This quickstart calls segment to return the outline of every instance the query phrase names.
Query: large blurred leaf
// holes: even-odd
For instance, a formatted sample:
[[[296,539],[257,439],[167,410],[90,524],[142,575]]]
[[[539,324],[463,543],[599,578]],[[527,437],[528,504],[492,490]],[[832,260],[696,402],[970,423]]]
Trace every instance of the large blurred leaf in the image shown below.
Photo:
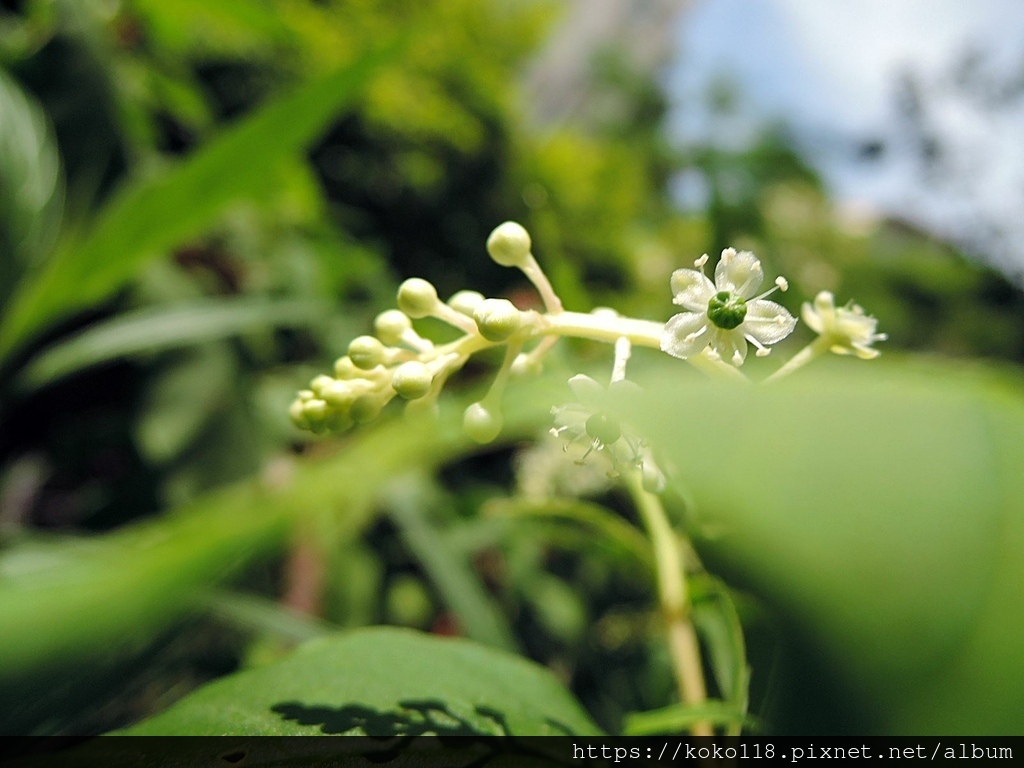
[[[396,421],[360,432],[335,456],[276,469],[269,483],[249,482],[206,495],[161,518],[134,525],[97,539],[25,544],[0,555],[0,615],[4,620],[0,639],[0,701],[19,701],[18,707],[0,707],[0,733],[21,733],[46,722],[52,708],[72,697],[88,692],[88,684],[109,674],[108,664],[137,653],[204,598],[204,589],[218,583],[246,563],[284,545],[295,525],[313,515],[336,514],[334,536],[343,541],[357,534],[372,518],[374,500],[387,478],[413,467],[429,468],[470,448],[461,431],[461,407],[447,409],[441,423]],[[557,391],[545,379],[507,394],[506,431],[520,434],[546,418],[546,410],[535,403],[552,401]]]
[[[314,301],[277,300],[255,297],[232,299],[204,299],[167,307],[148,308],[120,315],[108,321],[94,325],[45,351],[24,370],[20,380],[27,387],[39,387],[76,371],[121,357],[167,350],[220,339],[254,330],[283,325],[304,325],[327,314],[327,306]]]
[[[286,98],[279,99],[224,132],[180,164],[163,173],[130,181],[110,203],[82,239],[65,244],[34,278],[22,283],[0,327],[0,357],[49,320],[104,298],[128,281],[143,262],[199,233],[216,221],[232,202],[266,193],[266,184],[277,177],[267,172],[305,147],[321,133],[341,108],[352,101],[378,67],[395,54],[395,45],[388,47],[375,47],[348,66],[307,83]]]
[[[175,52],[191,49],[234,52],[250,50],[267,44],[282,37],[286,31],[282,26],[279,18],[270,4],[248,0],[218,0],[214,2],[199,0],[172,0],[161,2],[153,0],[133,0],[131,6],[146,22],[148,32],[162,45]]]
[[[28,544],[5,552],[0,559],[0,616],[4,616],[0,643],[0,699],[21,702],[19,707],[0,709],[0,732],[24,732],[27,723],[45,721],[47,707],[71,695],[89,675],[114,660],[135,654],[203,597],[203,588],[217,583],[245,563],[284,543],[294,520],[329,510],[345,510],[337,526],[352,534],[368,522],[371,501],[385,479],[400,468],[426,464],[458,447],[460,439],[450,430],[411,432],[400,423],[367,433],[344,452],[323,462],[305,464],[283,474],[288,480],[270,487],[250,482],[202,497],[166,518],[130,527],[97,539]]]
[[[0,69],[0,307],[4,304],[20,273],[51,246],[59,224],[63,202],[60,163],[54,135],[41,109],[25,95],[18,86],[4,71]]]
[[[272,666],[237,674],[206,686],[160,714],[122,733],[133,735],[310,735],[343,734],[387,737],[435,733],[442,736],[599,734],[598,728],[550,672],[516,656],[463,640],[438,638],[406,630],[380,628],[359,631],[309,643],[287,659]]]
[[[707,554],[788,615],[792,640],[808,654],[792,673],[789,688],[801,693],[780,716],[785,727],[913,732],[1019,732],[1024,726],[1024,566],[1024,395],[1019,374],[1000,376],[943,365],[880,363],[825,367],[771,387],[749,388],[693,382],[683,374],[653,382],[635,418],[679,469],[678,476],[697,500],[699,525],[716,537],[704,544]],[[815,677],[794,689],[802,673]]]

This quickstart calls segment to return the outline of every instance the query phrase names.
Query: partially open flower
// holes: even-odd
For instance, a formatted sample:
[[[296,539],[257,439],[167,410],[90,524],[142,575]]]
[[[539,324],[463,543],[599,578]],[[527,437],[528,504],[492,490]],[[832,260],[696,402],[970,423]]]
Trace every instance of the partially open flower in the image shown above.
[[[782,340],[794,330],[796,320],[783,306],[764,298],[776,290],[788,288],[784,278],[776,279],[776,287],[754,297],[763,280],[763,272],[760,262],[750,251],[738,252],[731,248],[723,251],[715,272],[714,284],[704,273],[703,268],[707,261],[706,255],[694,263],[701,270],[681,269],[674,272],[671,278],[674,302],[689,311],[674,316],[667,322],[661,341],[661,349],[671,355],[684,359],[697,355],[710,348],[711,353],[737,366],[745,361],[748,341],[755,346],[760,357],[770,353],[769,346]]]
[[[802,317],[809,327],[830,343],[830,351],[839,354],[853,354],[862,359],[872,359],[881,353],[871,346],[877,341],[887,340],[887,334],[877,332],[877,318],[866,315],[862,307],[851,303],[844,307],[836,307],[833,294],[827,291],[821,291],[815,298],[813,303],[804,303],[802,310]]]
[[[612,464],[609,476],[616,476],[622,466],[635,467],[641,470],[645,485],[652,485],[649,490],[660,492],[664,485],[664,478],[656,465],[646,444],[611,412],[612,398],[640,390],[633,382],[622,380],[613,382],[607,390],[592,378],[579,373],[567,382],[579,401],[552,408],[555,425],[549,433],[567,440],[566,446],[581,443],[587,446],[586,452],[577,460],[580,464],[595,452],[606,454]]]

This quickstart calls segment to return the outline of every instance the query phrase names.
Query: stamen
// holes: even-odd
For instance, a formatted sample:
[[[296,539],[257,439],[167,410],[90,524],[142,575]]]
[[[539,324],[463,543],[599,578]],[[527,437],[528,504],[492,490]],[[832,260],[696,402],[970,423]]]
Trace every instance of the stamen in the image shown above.
[[[705,253],[701,257],[694,261],[694,266],[699,269],[703,270],[703,268],[709,260],[709,255]]]
[[[746,340],[756,347],[756,356],[761,357],[766,357],[771,353],[771,349],[766,347],[753,337],[749,335],[745,335]]]
[[[707,331],[707,325],[703,326],[697,331],[688,335],[684,339],[685,342],[691,342]]]
[[[584,465],[586,460],[593,451],[600,448],[600,443],[595,439],[588,447],[587,451],[583,455],[582,457],[574,462],[578,465]]]
[[[781,291],[784,292],[788,290],[789,284],[787,280],[784,277],[780,276],[776,278],[774,287],[750,300],[751,301],[763,299],[777,291]]]

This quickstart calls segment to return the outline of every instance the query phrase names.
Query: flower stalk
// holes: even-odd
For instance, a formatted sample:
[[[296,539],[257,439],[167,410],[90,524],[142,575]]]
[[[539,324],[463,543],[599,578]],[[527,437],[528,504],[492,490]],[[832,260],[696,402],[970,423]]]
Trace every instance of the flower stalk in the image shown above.
[[[668,632],[669,648],[681,701],[689,706],[698,706],[708,699],[697,636],[690,618],[690,603],[681,548],[658,496],[645,490],[638,473],[631,473],[626,479],[627,486],[652,544],[655,556],[659,604]],[[691,731],[694,736],[714,735],[709,723],[695,723]]]

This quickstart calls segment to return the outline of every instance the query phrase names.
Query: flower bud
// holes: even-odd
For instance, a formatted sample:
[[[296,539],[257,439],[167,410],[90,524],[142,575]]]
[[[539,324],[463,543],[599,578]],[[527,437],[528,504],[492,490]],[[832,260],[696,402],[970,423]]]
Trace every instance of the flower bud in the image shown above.
[[[346,380],[361,377],[362,371],[356,367],[347,355],[336,360],[334,364],[334,373],[336,379]]]
[[[386,350],[380,340],[371,336],[359,336],[351,342],[348,349],[348,356],[356,367],[365,370],[370,370],[381,364],[384,360]]]
[[[408,400],[415,400],[427,394],[432,384],[433,376],[429,368],[423,363],[416,361],[409,361],[401,365],[395,370],[392,380],[392,387],[402,397]]]
[[[531,239],[525,228],[516,222],[508,221],[495,228],[490,235],[487,241],[487,250],[492,259],[500,265],[510,267],[519,267],[526,263],[531,251]]]
[[[501,430],[502,422],[501,416],[490,411],[480,402],[469,405],[464,414],[463,425],[465,433],[474,441],[481,444],[486,444],[491,442],[497,437]]]
[[[310,390],[319,398],[323,389],[323,388],[330,384],[335,380],[331,377],[326,375],[317,375],[310,383]]]
[[[377,335],[383,343],[392,346],[398,345],[402,340],[403,335],[412,328],[411,319],[403,312],[397,309],[384,311],[376,317],[374,323],[374,328]]]
[[[342,433],[348,430],[354,426],[354,422],[350,415],[344,411],[334,410],[330,414],[326,422],[326,427],[330,430],[337,433]]]
[[[520,353],[514,359],[510,367],[511,376],[520,377],[530,374],[539,374],[542,369],[541,361],[537,358],[527,353]]]
[[[320,399],[313,399],[303,403],[303,416],[312,428],[323,423],[329,414],[329,408],[326,402]]]
[[[343,381],[333,380],[332,383],[324,387],[321,391],[321,398],[333,408],[343,411],[347,411],[357,396],[357,392],[349,382]]]
[[[290,404],[288,411],[289,417],[294,425],[300,429],[309,429],[309,424],[304,412],[304,401],[297,399]]]
[[[484,301],[485,297],[480,292],[469,290],[462,290],[453,295],[448,302],[449,306],[464,315],[472,317],[473,313],[477,306]]]
[[[420,278],[410,278],[403,282],[399,287],[397,295],[398,308],[411,318],[423,318],[432,314],[439,301],[435,287],[429,282]]]
[[[482,336],[489,341],[496,342],[505,341],[520,328],[522,320],[520,311],[509,301],[505,299],[486,299],[474,310],[473,317]]]
[[[375,393],[366,393],[356,398],[352,403],[349,410],[349,416],[356,424],[364,424],[375,420],[380,414],[383,409],[383,402],[380,396]]]

